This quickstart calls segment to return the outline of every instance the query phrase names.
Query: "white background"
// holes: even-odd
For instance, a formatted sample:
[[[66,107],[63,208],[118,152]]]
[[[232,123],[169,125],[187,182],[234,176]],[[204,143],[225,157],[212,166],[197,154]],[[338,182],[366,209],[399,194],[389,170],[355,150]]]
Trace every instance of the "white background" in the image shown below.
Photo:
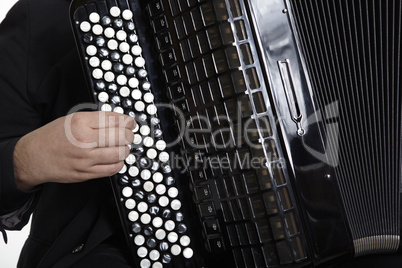
[[[0,234],[0,268],[12,268],[16,267],[17,262],[20,251],[27,236],[29,232],[29,225],[21,231],[12,231],[14,232],[9,231],[7,232],[8,238],[8,244],[6,245],[3,240],[1,233]],[[17,0],[0,0],[0,21],[2,21],[6,15],[8,11],[14,4]]]

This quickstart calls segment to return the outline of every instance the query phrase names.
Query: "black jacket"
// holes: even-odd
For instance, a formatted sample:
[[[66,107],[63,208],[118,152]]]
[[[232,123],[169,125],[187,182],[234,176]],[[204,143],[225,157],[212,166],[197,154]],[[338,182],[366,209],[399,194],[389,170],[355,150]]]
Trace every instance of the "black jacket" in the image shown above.
[[[15,185],[13,166],[13,153],[15,145],[20,137],[57,118],[66,115],[71,108],[77,104],[90,101],[69,21],[69,0],[20,0],[12,9],[0,26],[0,203],[0,230],[19,230],[26,224],[31,213],[34,212],[30,235],[24,246],[19,262],[19,267],[67,267],[113,233],[114,225],[119,220],[116,212],[107,212],[113,203],[107,179],[101,179],[78,184],[59,184],[51,183],[40,186],[31,192],[22,192]]]

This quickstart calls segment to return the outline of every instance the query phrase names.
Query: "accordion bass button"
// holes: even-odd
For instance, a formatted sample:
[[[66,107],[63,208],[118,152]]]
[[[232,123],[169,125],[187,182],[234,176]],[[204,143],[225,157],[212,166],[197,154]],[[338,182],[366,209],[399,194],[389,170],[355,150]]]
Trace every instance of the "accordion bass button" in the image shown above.
[[[143,259],[140,263],[140,267],[143,268],[150,268],[151,266],[151,262],[147,259]]]
[[[171,232],[169,233],[167,238],[170,243],[173,243],[177,242],[178,238],[178,234],[174,232]]]
[[[134,223],[131,228],[132,232],[136,234],[140,233],[142,229],[140,224],[138,223]],[[135,244],[138,245],[138,246],[143,244],[145,240],[143,236],[141,235],[137,235],[134,239]]]
[[[177,226],[177,232],[180,234],[184,234],[187,230],[187,226],[185,224],[181,223]]]
[[[149,238],[146,243],[147,247],[153,249],[151,248],[155,248],[157,245],[157,243],[155,239],[153,238]]]
[[[125,9],[122,13],[122,17],[126,20],[131,20],[133,18],[133,14],[131,10],[126,9],[126,11]]]
[[[171,248],[171,253],[175,256],[179,255],[181,252],[181,248],[180,246],[175,244],[175,246],[174,244]]]
[[[152,204],[156,202],[157,200],[157,196],[154,194],[152,193],[148,195],[147,198],[147,202],[150,204]]]
[[[180,244],[184,247],[185,247],[189,246],[191,241],[190,237],[189,237],[186,235],[185,235],[181,237],[180,240]]]
[[[144,236],[141,235],[137,235],[136,237],[135,235],[134,242],[137,246],[141,246],[145,243],[145,239]]]
[[[118,17],[119,16],[121,12],[120,8],[116,7],[118,6],[114,6],[112,7],[111,7],[109,11],[110,15],[114,17]]]
[[[110,17],[108,16],[103,16],[101,20],[101,25],[105,26],[110,25],[112,21]]]
[[[158,260],[160,256],[160,253],[156,250],[152,250],[149,254],[149,258],[154,261]]]
[[[174,221],[170,220],[166,221],[166,222],[164,226],[167,231],[171,231],[174,230],[175,226],[176,226]]]
[[[85,21],[84,21],[80,24],[80,28],[82,32],[89,32],[91,29],[91,24],[89,22]]]
[[[170,254],[164,254],[162,258],[162,262],[167,264],[171,262],[171,258]]]
[[[162,263],[158,262],[155,262],[152,266],[152,268],[163,268],[163,267]]]
[[[169,244],[166,242],[161,242],[159,246],[159,249],[162,251],[167,251],[169,248]]]
[[[93,23],[98,23],[100,20],[100,15],[98,13],[94,12],[89,15],[89,20]]]
[[[132,188],[130,187],[124,187],[122,191],[122,195],[125,197],[127,197],[127,198],[132,196],[133,192]]]
[[[190,248],[185,248],[183,251],[183,256],[187,259],[188,259],[192,258],[193,254],[193,250]]]

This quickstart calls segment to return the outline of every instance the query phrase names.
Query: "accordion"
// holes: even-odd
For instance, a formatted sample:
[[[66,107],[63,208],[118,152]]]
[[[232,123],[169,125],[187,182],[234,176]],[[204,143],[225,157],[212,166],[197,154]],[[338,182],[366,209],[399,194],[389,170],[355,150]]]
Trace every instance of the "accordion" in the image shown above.
[[[351,258],[371,254],[397,253],[400,244],[401,216],[400,202],[402,171],[401,61],[402,1],[395,0],[73,0],[71,7],[71,21],[90,91],[100,110],[124,113],[134,117],[138,124],[125,166],[111,181],[134,264],[140,267],[302,267],[330,266]]]

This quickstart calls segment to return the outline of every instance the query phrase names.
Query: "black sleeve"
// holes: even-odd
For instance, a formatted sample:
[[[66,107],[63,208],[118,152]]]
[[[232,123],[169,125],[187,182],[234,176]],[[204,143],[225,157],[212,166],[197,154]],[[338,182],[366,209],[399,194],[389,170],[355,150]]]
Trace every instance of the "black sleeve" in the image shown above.
[[[0,216],[0,228],[14,229],[15,228],[20,229],[25,225],[30,215],[22,216],[25,212],[29,211],[30,207],[25,205],[30,203],[33,196],[36,191],[30,192],[24,192],[18,189],[15,182],[13,164],[13,156],[14,148],[20,137],[33,130],[39,127],[41,123],[41,119],[38,113],[30,104],[27,88],[27,75],[29,39],[29,18],[27,6],[25,1],[20,1],[12,8],[0,27],[0,105],[1,109],[0,116],[0,215],[7,215],[6,218]]]

